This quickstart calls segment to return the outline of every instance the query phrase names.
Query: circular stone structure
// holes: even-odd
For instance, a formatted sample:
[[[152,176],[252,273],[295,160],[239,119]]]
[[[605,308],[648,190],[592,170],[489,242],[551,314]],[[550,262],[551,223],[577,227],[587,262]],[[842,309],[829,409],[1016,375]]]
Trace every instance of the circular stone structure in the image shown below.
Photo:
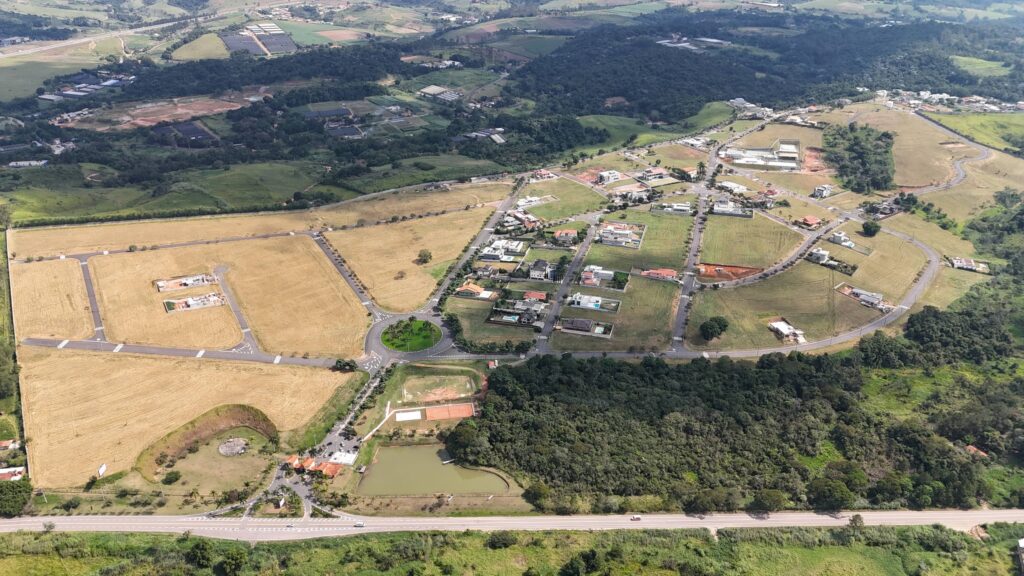
[[[219,445],[218,452],[223,456],[229,457],[238,456],[245,453],[248,446],[248,441],[243,438],[230,438]]]
[[[428,349],[436,345],[442,338],[442,332],[439,326],[427,320],[413,319],[403,319],[385,328],[380,337],[383,344],[390,349],[402,352],[415,352]]]

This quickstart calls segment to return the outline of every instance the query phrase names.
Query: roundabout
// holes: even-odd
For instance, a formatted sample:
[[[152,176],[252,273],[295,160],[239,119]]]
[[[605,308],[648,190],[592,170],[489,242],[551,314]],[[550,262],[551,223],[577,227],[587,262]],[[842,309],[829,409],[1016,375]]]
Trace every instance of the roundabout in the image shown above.
[[[440,342],[443,336],[441,328],[432,322],[411,316],[388,325],[383,331],[380,336],[381,343],[390,350],[401,352],[418,352],[432,348]]]

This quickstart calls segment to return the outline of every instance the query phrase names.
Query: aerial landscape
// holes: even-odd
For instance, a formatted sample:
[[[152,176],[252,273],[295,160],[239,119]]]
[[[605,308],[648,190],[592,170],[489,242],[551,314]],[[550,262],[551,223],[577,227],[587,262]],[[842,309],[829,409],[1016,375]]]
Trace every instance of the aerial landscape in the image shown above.
[[[1024,2],[988,0],[307,0],[14,0],[0,4],[0,300],[0,574],[246,575],[250,574],[824,576],[1024,575]]]

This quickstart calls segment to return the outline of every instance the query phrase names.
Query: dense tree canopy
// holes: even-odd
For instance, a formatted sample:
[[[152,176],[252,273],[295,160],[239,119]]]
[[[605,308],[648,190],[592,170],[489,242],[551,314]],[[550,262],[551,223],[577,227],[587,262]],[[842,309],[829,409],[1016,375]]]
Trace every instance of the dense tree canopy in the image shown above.
[[[843,186],[855,192],[868,193],[878,190],[887,190],[893,187],[893,180],[895,173],[895,164],[892,150],[894,141],[893,133],[879,131],[867,125],[852,125],[830,126],[825,129],[823,139],[826,161],[837,170],[838,176]]]

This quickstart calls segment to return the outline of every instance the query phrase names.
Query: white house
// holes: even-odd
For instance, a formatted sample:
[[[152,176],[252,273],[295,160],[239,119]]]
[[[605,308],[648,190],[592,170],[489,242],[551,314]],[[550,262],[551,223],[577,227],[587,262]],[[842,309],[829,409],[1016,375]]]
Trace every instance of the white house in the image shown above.
[[[615,182],[621,180],[622,176],[620,172],[613,170],[609,170],[598,173],[598,183],[603,184],[607,184]]]
[[[554,268],[550,263],[542,259],[538,259],[530,266],[529,277],[536,280],[549,280]]]
[[[827,251],[819,247],[815,247],[808,255],[808,259],[812,262],[820,264],[824,264],[829,261],[830,253]]]

